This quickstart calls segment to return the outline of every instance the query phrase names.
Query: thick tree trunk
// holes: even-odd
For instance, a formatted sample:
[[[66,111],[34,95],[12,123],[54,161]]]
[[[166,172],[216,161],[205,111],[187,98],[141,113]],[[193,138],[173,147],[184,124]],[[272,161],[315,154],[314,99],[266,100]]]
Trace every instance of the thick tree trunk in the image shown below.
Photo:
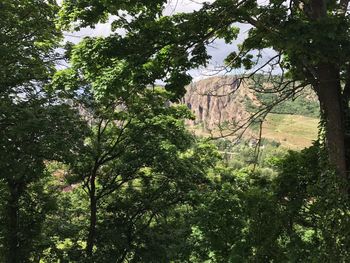
[[[342,100],[342,93],[339,68],[334,64],[328,63],[324,61],[316,65],[317,75],[317,83],[314,87],[318,95],[322,114],[325,120],[326,138],[326,142],[330,163],[334,166],[342,180],[344,181],[345,185],[342,190],[344,194],[348,192],[348,176],[346,154],[346,147],[344,110],[344,104]],[[328,15],[327,10],[327,0],[311,0],[309,3],[309,8],[305,8],[305,13],[312,21],[318,21],[327,18]]]
[[[17,186],[10,184],[9,187],[10,194],[7,207],[7,226],[8,230],[6,240],[7,245],[6,262],[9,263],[20,263],[20,259],[19,228],[19,191]]]
[[[339,72],[336,67],[330,64],[323,63],[318,66],[319,84],[317,88],[317,91],[323,116],[325,118],[326,138],[326,143],[331,164],[333,164],[342,180],[347,183],[346,153],[345,142],[345,128],[343,114],[344,112],[341,93],[341,87],[340,83]],[[343,191],[347,192],[347,187],[344,187]]]
[[[86,253],[87,251],[87,256],[91,258],[93,255],[93,249],[95,241],[96,231],[97,211],[96,187],[95,182],[96,176],[97,175],[93,174],[90,179],[90,190],[89,194],[90,202],[90,223],[88,233],[87,244]]]

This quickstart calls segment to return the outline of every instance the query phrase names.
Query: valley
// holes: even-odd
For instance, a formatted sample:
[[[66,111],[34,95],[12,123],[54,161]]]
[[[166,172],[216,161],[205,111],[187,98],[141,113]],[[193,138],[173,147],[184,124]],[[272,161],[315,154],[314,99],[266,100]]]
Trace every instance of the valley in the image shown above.
[[[259,125],[256,120],[252,120],[248,128],[244,125],[264,102],[264,100],[271,100],[271,96],[264,94],[259,94],[253,90],[246,83],[242,84],[237,89],[237,83],[234,76],[228,76],[224,77],[214,77],[198,81],[187,87],[187,92],[182,102],[193,112],[195,119],[191,120],[186,123],[191,131],[198,136],[203,137],[211,137],[215,138],[224,137],[234,142],[241,134],[245,140],[256,140],[259,136],[260,132]],[[272,110],[266,117],[263,123],[261,137],[277,143],[286,149],[300,150],[311,145],[317,138],[318,131],[317,104],[314,99],[315,95],[299,97],[296,101],[287,100],[276,106],[276,110]],[[241,124],[243,127],[238,129]]]

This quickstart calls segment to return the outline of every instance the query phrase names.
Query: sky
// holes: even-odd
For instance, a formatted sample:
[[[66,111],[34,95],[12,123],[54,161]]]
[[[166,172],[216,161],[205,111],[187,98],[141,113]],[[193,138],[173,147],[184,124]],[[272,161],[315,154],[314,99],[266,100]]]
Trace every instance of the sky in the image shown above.
[[[200,0],[169,0],[165,8],[164,13],[166,15],[170,15],[175,13],[186,12],[191,12],[200,9],[204,2],[213,2],[213,0],[208,1]],[[111,32],[111,26],[110,21],[109,23],[96,25],[95,29],[87,28],[81,30],[73,34],[69,33],[65,33],[66,39],[74,43],[79,42],[79,40],[86,36],[108,36]],[[60,5],[64,0],[57,0]]]
[[[212,43],[208,48],[208,52],[212,58],[209,62],[208,67],[189,71],[190,73],[195,80],[218,74],[223,74],[224,72],[219,71],[219,68],[222,68],[225,57],[230,53],[237,50],[237,44],[242,42],[246,35],[250,27],[246,25],[240,24],[236,26],[240,27],[240,33],[236,41],[230,45],[226,44],[223,40],[217,40]],[[83,38],[87,36],[108,36],[111,32],[111,18],[110,22],[103,24],[98,24],[94,29],[88,28],[84,28],[78,32],[70,33],[65,31],[65,40],[70,42],[77,43]],[[170,15],[175,13],[184,12],[191,12],[200,9],[204,1],[205,2],[212,2],[213,0],[206,1],[200,0],[169,0],[165,8],[164,13],[166,15]],[[235,74],[239,74],[243,72],[233,72]],[[62,0],[58,0],[58,3],[62,2]]]

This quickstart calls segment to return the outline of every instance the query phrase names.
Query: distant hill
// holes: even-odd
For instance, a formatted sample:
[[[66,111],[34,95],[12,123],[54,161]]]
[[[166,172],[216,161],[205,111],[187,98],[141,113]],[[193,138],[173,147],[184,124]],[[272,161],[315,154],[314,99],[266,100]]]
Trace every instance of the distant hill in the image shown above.
[[[221,128],[223,134],[229,133],[229,128],[237,127],[246,122],[252,114],[265,104],[267,104],[276,99],[278,95],[266,93],[263,94],[255,92],[248,83],[242,84],[237,89],[238,83],[234,76],[227,76],[223,77],[213,77],[195,82],[187,87],[187,92],[182,101],[182,103],[186,105],[191,109],[195,116],[195,121],[188,121],[189,126],[197,135],[206,136],[210,135],[219,136]],[[269,114],[263,126],[262,137],[275,141],[288,148],[295,149],[300,149],[309,146],[317,137],[318,114],[319,108],[315,94],[308,90],[294,98],[286,101],[275,107],[272,114]],[[245,138],[257,136],[257,128],[254,124],[245,132]],[[233,140],[235,136],[230,136]]]

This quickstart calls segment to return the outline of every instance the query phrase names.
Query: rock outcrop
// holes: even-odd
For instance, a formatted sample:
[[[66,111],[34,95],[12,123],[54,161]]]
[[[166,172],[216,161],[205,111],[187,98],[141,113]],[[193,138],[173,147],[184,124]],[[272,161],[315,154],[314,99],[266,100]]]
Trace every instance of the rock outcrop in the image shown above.
[[[241,123],[249,117],[249,113],[246,111],[244,102],[248,99],[254,101],[254,95],[241,83],[239,89],[238,87],[239,81],[233,76],[227,76],[223,77],[213,77],[195,82],[187,87],[187,92],[182,101],[182,103],[187,105],[195,115],[195,120],[188,123],[190,125],[202,124],[203,128],[207,130],[213,130],[228,123]]]

